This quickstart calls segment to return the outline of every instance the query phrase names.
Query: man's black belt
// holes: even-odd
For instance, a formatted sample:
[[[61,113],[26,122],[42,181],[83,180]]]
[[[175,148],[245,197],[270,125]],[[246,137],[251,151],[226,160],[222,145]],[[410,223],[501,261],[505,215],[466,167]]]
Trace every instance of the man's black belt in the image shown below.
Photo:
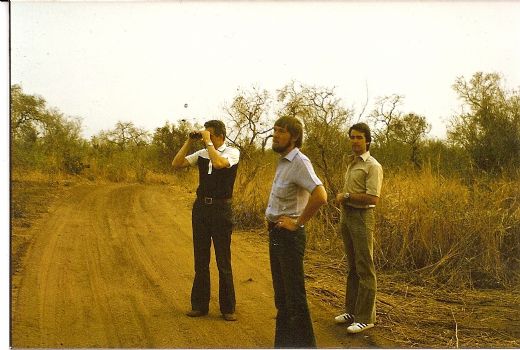
[[[223,198],[203,197],[197,197],[197,201],[199,201],[207,205],[219,204],[230,203],[232,199],[230,198]]]

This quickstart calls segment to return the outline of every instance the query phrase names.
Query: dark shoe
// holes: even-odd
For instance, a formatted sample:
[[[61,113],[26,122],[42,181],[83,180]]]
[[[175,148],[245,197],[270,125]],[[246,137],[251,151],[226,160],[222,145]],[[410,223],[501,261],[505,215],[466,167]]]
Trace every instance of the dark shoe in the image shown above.
[[[234,313],[227,313],[222,315],[225,320],[228,321],[236,321],[237,319],[236,314]]]
[[[197,310],[191,310],[185,314],[190,317],[199,317],[204,316],[208,314],[208,312],[205,312]]]

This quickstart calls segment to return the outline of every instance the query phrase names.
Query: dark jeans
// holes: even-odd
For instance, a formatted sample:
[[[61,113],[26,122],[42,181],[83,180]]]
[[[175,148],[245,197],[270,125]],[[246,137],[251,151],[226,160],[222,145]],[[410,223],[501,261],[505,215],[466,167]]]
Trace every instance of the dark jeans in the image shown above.
[[[219,301],[221,313],[231,313],[235,312],[235,295],[232,272],[231,261],[231,253],[230,249],[232,229],[231,203],[214,203],[210,205],[205,204],[199,200],[196,200],[193,206],[192,217],[193,240],[195,269],[195,275],[191,295],[191,299],[192,309],[207,312],[209,308],[210,292],[210,274],[209,267],[211,252],[211,241],[213,241],[217,265],[219,273]]]
[[[269,228],[269,243],[270,261],[274,292],[275,304],[277,311],[274,348],[316,348],[316,343],[312,323],[307,303],[304,276],[303,260],[306,242],[305,230],[301,228],[294,232],[283,229]]]

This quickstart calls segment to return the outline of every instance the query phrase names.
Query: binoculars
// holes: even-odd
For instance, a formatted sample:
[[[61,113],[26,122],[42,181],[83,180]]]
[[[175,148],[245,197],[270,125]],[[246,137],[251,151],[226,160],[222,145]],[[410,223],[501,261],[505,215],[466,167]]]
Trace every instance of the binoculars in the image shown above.
[[[193,140],[199,139],[203,138],[202,137],[201,133],[197,131],[192,131],[194,132],[190,132],[189,135],[190,139],[195,139]]]

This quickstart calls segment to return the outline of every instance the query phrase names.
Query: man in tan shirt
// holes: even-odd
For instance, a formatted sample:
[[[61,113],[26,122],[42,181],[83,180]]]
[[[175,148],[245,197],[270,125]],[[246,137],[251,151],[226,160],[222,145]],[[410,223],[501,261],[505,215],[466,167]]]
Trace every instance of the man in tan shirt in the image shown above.
[[[369,149],[371,141],[370,128],[364,123],[358,123],[349,128],[349,135],[351,142],[353,154],[346,171],[343,191],[336,196],[336,203],[342,207],[340,228],[348,261],[349,270],[347,278],[345,302],[345,313],[335,317],[335,322],[348,324],[347,333],[357,333],[373,327],[375,322],[375,300],[377,284],[373,256],[373,240],[375,224],[374,208],[378,202],[382,186],[383,174],[382,167],[375,158],[370,155]]]

